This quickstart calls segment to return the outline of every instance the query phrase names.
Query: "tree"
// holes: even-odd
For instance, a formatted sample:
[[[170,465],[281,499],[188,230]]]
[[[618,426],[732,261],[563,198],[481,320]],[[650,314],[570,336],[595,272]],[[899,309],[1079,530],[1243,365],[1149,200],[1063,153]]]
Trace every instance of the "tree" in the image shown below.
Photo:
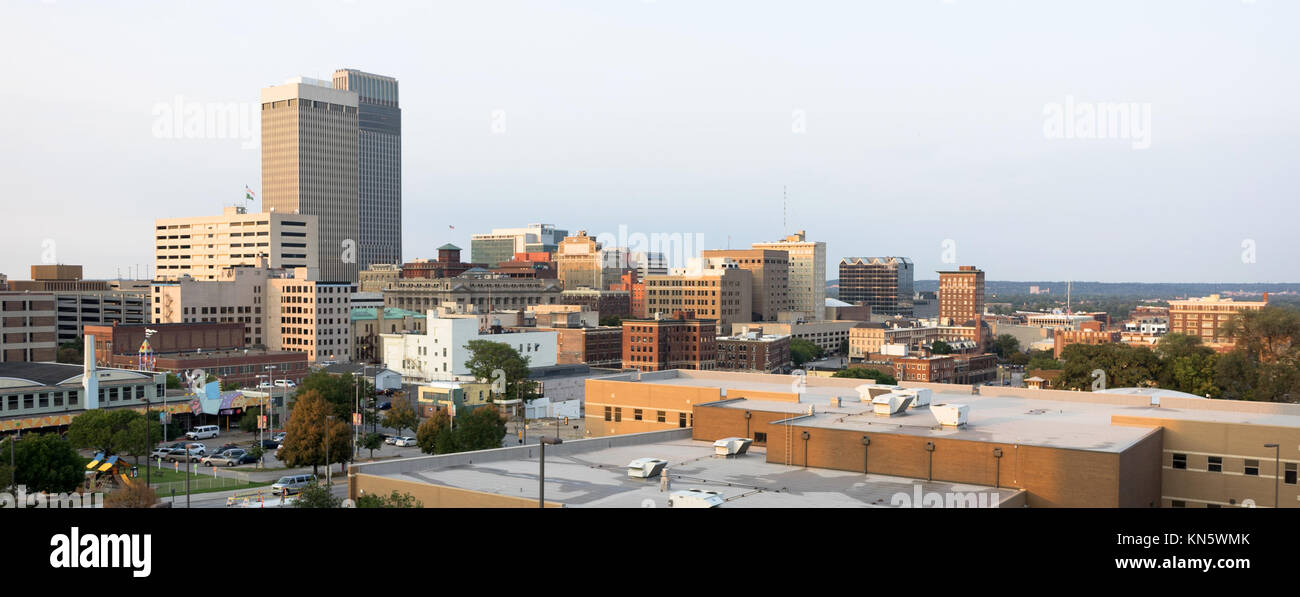
[[[149,508],[154,506],[158,501],[157,495],[153,489],[140,481],[132,485],[121,487],[104,497],[104,508]]]
[[[230,392],[235,391],[239,389],[239,383],[232,381],[222,381],[220,384],[220,391],[225,392]]]
[[[451,422],[450,417],[444,410],[436,410],[433,415],[420,424],[417,430],[417,445],[424,454],[437,454],[454,452],[454,440],[443,440],[444,446],[453,448],[445,452],[438,450],[439,440],[444,435],[451,439]]]
[[[621,326],[622,318],[618,316],[614,315],[604,316],[599,319],[599,325],[604,326],[618,327]]]
[[[529,357],[521,356],[516,349],[504,343],[485,340],[472,340],[466,346],[472,355],[466,362],[466,367],[478,381],[492,383],[492,394],[529,401],[535,398],[535,385],[529,378]]]
[[[369,457],[373,460],[373,452],[377,449],[381,449],[383,444],[383,436],[377,433],[366,433],[361,439],[359,443],[360,448],[369,450]]]
[[[846,340],[842,340],[839,349],[839,354],[848,356],[850,349],[850,345],[849,340],[845,339]]]
[[[1063,366],[1061,375],[1053,384],[1066,389],[1091,390],[1098,378],[1094,378],[1093,371],[1100,370],[1105,373],[1104,388],[1139,387],[1153,387],[1157,385],[1161,369],[1161,364],[1155,352],[1144,346],[1133,346],[1117,343],[1097,345],[1071,344],[1062,351]]]
[[[952,354],[954,351],[952,347],[947,343],[941,340],[935,340],[931,346],[931,353],[938,355],[945,355]]]
[[[499,412],[489,405],[473,409],[469,414],[457,417],[453,431],[452,429],[456,451],[469,451],[499,448],[506,433],[505,418],[501,416]]]
[[[291,467],[311,465],[315,474],[318,466],[348,461],[351,455],[351,428],[340,418],[327,419],[332,413],[331,406],[321,394],[313,389],[299,394],[291,412],[286,429],[286,437],[280,453],[281,460]],[[329,463],[326,462],[326,431],[328,425],[329,453]]]
[[[180,389],[182,385],[180,379],[176,374],[172,373],[166,373],[166,389]]]
[[[864,367],[852,367],[836,371],[832,377],[844,378],[871,379],[880,384],[891,385],[897,384],[897,379],[888,373],[875,369]]]
[[[342,507],[343,499],[333,495],[331,488],[324,484],[313,484],[302,488],[299,492],[297,499],[293,503],[293,507],[298,508],[338,508]]]
[[[1258,363],[1272,363],[1280,360],[1300,349],[1300,310],[1287,307],[1266,307],[1259,310],[1238,312],[1222,326],[1222,333],[1233,340],[1237,348],[1245,351],[1247,357]]]
[[[75,490],[84,480],[83,463],[75,448],[57,434],[49,433],[25,433],[12,447],[13,451],[15,484],[26,487],[29,492],[69,493]],[[12,437],[0,442],[0,449],[7,466],[11,447]],[[2,482],[8,485],[9,479],[7,475]]]
[[[790,341],[790,351],[792,363],[796,367],[801,367],[806,363],[821,358],[822,354],[821,347],[808,340],[800,338],[792,338]]]
[[[374,494],[370,494],[359,496],[356,502],[356,508],[423,508],[423,504],[408,493],[399,492],[394,489],[389,496],[383,496]]]
[[[91,449],[102,452],[106,455],[123,454],[132,456],[135,464],[139,465],[139,457],[148,455],[153,448],[152,443],[162,439],[162,426],[158,421],[156,416],[150,417],[128,409],[115,409],[111,410],[93,409],[84,412],[73,419],[68,429],[67,437],[73,447]]]
[[[1063,364],[1052,356],[1052,351],[1044,350],[1031,350],[1028,355],[1029,359],[1025,365],[1026,370],[1033,370],[1042,369],[1055,370],[1063,368]]]
[[[385,427],[394,428],[398,436],[401,436],[404,429],[409,428],[415,430],[419,422],[419,417],[406,399],[394,400],[391,407],[384,417],[382,423]]]
[[[334,415],[341,418],[350,417],[354,407],[354,402],[358,394],[358,384],[360,388],[359,393],[363,401],[373,394],[371,387],[365,379],[351,374],[333,375],[322,370],[318,370],[306,376],[297,386],[297,396],[309,391],[314,391],[320,394],[331,406]]]
[[[1160,358],[1161,366],[1158,382],[1160,387],[1194,394],[1200,396],[1218,397],[1222,393],[1215,380],[1217,356],[1213,349],[1202,345],[1200,337],[1180,334],[1170,334],[1161,338],[1155,348],[1156,353]]]
[[[247,433],[255,433],[258,431],[259,417],[262,413],[262,406],[254,406],[245,411],[244,415],[240,418],[239,426],[240,430]]]
[[[84,361],[83,350],[84,342],[71,341],[61,344],[58,349],[56,359],[57,363],[74,364],[82,364]]]
[[[1004,360],[1008,359],[1015,354],[1019,354],[1020,350],[1019,340],[1010,334],[1001,334],[995,338],[992,348],[999,358]]]

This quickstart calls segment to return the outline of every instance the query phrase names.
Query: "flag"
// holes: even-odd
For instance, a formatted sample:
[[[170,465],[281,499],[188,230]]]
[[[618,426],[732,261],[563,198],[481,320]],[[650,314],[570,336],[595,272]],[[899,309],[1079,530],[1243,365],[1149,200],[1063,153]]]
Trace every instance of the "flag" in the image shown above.
[[[449,229],[454,231],[454,226],[449,225]]]
[[[255,195],[251,190],[246,184],[246,200],[250,201],[254,201]]]

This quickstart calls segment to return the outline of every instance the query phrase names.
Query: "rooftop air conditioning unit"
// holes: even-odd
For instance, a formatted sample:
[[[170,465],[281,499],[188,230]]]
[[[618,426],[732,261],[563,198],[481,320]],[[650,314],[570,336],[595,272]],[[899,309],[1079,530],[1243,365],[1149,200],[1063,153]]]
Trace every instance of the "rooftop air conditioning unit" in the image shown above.
[[[715,454],[726,457],[742,455],[746,453],[753,440],[748,438],[731,437],[718,440],[714,442]]]
[[[946,427],[956,427],[963,426],[967,424],[969,406],[964,404],[949,404],[941,403],[930,406],[930,410],[940,424]]]
[[[696,489],[690,489],[691,490],[678,491],[671,494],[669,500],[669,507],[684,508],[714,508],[722,505],[725,501],[719,492]]]
[[[933,392],[927,388],[898,389],[896,393],[913,396],[913,399],[911,407],[914,408],[930,405]]]
[[[901,413],[906,410],[913,399],[912,396],[899,393],[890,393],[875,397],[871,401],[875,415],[890,416]]]
[[[628,466],[628,476],[638,478],[651,478],[659,475],[665,467],[668,461],[662,459],[652,458],[642,458],[632,461]]]
[[[862,384],[855,388],[862,402],[869,402],[876,397],[882,395],[898,391],[903,389],[901,386],[881,384]]]

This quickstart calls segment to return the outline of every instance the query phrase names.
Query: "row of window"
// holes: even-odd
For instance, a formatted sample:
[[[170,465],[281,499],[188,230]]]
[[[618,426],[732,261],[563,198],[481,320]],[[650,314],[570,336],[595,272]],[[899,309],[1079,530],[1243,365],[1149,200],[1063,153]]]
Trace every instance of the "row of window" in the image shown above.
[[[617,407],[605,406],[604,411],[604,420],[612,422],[621,422],[623,407]],[[683,412],[678,412],[678,424],[679,428],[684,428],[693,424],[693,415]],[[667,423],[667,412],[659,409],[656,413],[656,422],[661,423]],[[644,413],[643,409],[633,409],[633,421],[644,421]]]
[[[1283,483],[1296,486],[1298,469],[1297,463],[1283,463]],[[1260,476],[1260,459],[1243,459],[1243,474],[1247,476]],[[1223,473],[1223,456],[1208,456],[1206,472]],[[1187,454],[1174,453],[1172,460],[1172,469],[1187,470]]]

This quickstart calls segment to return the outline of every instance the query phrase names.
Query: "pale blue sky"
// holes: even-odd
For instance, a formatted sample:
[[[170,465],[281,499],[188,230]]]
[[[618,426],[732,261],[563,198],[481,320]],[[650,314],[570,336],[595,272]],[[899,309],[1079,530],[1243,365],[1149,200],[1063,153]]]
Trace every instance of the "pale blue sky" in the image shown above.
[[[1298,281],[1297,190],[1300,174],[1300,41],[1297,3],[1272,1],[1068,2],[917,1],[812,3],[633,0],[402,3],[367,0],[310,2],[93,2],[2,0],[0,52],[5,58],[0,172],[9,227],[0,247],[0,272],[23,279],[51,239],[59,262],[85,264],[88,276],[110,277],[134,264],[151,264],[153,218],[212,214],[241,198],[245,183],[259,190],[260,153],[235,139],[161,139],[154,136],[154,107],[175,100],[256,103],[259,89],[297,75],[327,78],[335,68],[352,67],[399,78],[404,121],[405,258],[429,256],[448,240],[468,249],[470,233],[543,221],[573,230],[703,233],[709,249],[782,236],[781,188],[790,188],[789,225],[829,244],[828,278],[844,255],[905,255],[916,261],[918,278],[934,278],[945,238],[955,241],[959,263],[980,265],[993,280]],[[1128,139],[1046,139],[1044,106],[1076,101],[1151,104],[1150,149],[1135,150]],[[1256,263],[1241,262],[1244,239],[1255,241]],[[505,133],[492,133],[493,110],[505,110]],[[794,111],[803,113],[806,133],[792,131]]]

